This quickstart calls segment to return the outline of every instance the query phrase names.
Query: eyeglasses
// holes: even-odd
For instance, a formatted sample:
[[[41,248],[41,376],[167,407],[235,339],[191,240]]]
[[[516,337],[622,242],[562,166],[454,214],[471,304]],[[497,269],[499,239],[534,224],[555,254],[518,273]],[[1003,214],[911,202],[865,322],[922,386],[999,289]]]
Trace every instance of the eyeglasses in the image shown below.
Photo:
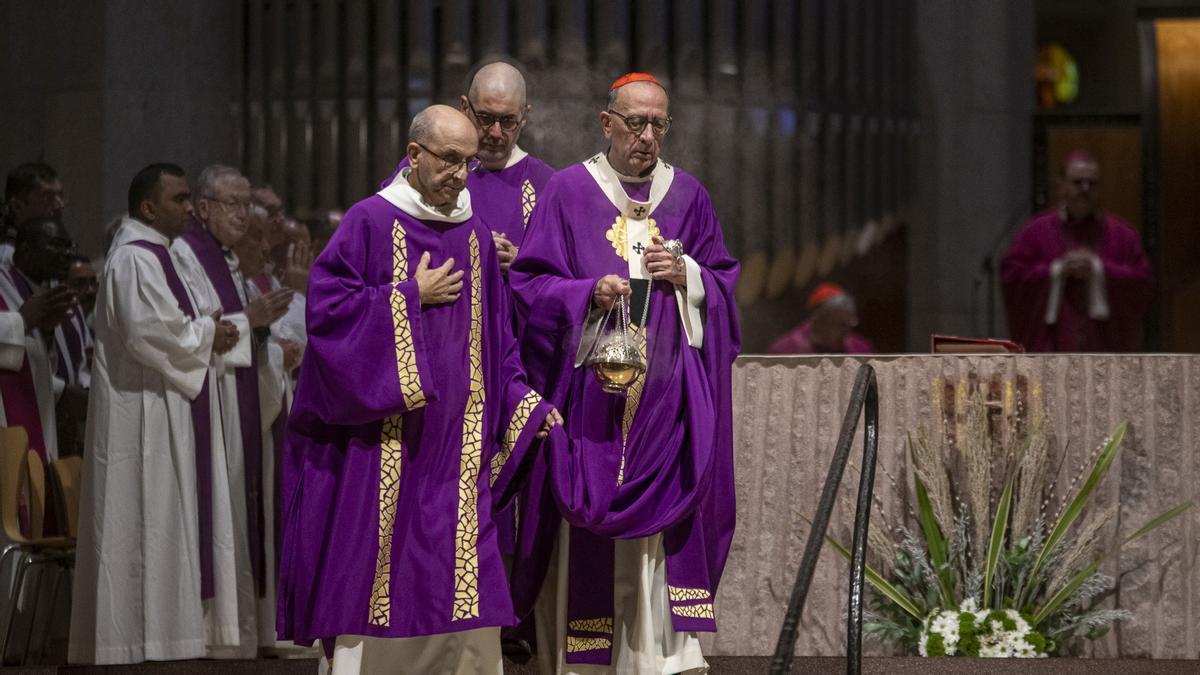
[[[515,130],[523,118],[511,115],[507,115],[500,117],[487,113],[483,113],[477,112],[469,98],[467,100],[468,106],[478,125],[481,130],[486,131],[490,129],[493,125],[498,124],[503,131],[508,132]]]
[[[663,118],[650,118],[633,115],[627,116],[609,108],[607,112],[617,116],[621,119],[630,132],[636,136],[640,136],[648,125],[651,127],[653,135],[660,137],[664,135],[668,130],[673,120],[670,116]]]
[[[222,200],[213,198],[203,197],[202,199],[220,204],[224,208],[234,213],[248,213],[250,208],[250,201],[232,199],[230,200]]]
[[[456,173],[460,168],[464,168],[469,172],[475,172],[481,165],[480,160],[473,156],[468,158],[458,159],[444,157],[418,142],[416,144],[441,162],[443,171],[449,170]]]

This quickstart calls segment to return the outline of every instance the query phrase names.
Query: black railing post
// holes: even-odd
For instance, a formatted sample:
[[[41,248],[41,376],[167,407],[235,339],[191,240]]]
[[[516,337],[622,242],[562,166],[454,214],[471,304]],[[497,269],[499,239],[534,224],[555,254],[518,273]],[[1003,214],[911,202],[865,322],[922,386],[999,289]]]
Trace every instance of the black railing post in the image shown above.
[[[874,370],[869,364],[863,364],[858,371],[833,457],[830,465],[793,588],[770,670],[771,675],[783,675],[791,670],[800,619],[822,546],[859,420],[865,407],[863,459],[861,471],[851,553],[849,601],[847,624],[847,674],[858,675],[861,671],[862,626],[866,547],[878,444],[878,393]]]

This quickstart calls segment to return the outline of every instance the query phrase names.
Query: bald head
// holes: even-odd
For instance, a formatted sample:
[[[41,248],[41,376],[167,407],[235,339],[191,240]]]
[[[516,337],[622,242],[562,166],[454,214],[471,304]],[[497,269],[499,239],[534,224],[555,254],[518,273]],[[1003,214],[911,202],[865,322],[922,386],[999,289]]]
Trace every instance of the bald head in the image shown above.
[[[524,78],[518,69],[510,64],[503,62],[495,62],[483,66],[477,72],[471,82],[468,91],[468,96],[474,103],[486,98],[492,99],[499,98],[510,100],[519,108],[523,107],[526,103],[526,84]]]
[[[444,105],[434,105],[418,113],[411,124],[406,154],[412,169],[407,176],[408,183],[419,192],[427,204],[442,209],[452,209],[465,185],[469,163],[479,151],[475,126],[459,111]]]
[[[508,63],[500,61],[486,64],[479,68],[469,83],[467,95],[461,97],[460,104],[462,111],[470,117],[476,130],[479,144],[478,157],[486,170],[500,170],[506,166],[525,126],[531,107],[527,102],[526,82],[519,69]]]
[[[429,107],[419,113],[413,118],[409,132],[408,142],[431,146],[445,140],[460,138],[464,135],[469,138],[474,139],[474,127],[468,118],[461,112],[449,106],[438,104]]]

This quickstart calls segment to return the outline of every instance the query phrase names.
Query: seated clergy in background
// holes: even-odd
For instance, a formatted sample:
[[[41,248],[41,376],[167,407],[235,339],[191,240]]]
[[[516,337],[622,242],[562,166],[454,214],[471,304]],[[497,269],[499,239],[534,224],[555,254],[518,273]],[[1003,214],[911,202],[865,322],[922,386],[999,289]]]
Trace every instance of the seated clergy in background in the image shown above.
[[[807,300],[808,318],[794,329],[773,342],[767,351],[772,354],[835,354],[842,353],[853,354],[874,353],[875,349],[871,342],[853,329],[859,324],[855,300],[843,287],[834,283],[821,283],[811,292]]]
[[[74,256],[67,273],[65,284],[75,296],[76,306],[60,325],[55,334],[57,357],[56,377],[62,388],[57,407],[59,455],[82,455],[91,368],[94,349],[92,319],[98,287],[98,279],[90,259],[83,256]]]
[[[272,324],[270,338],[255,342],[260,410],[264,523],[264,559],[265,593],[258,601],[258,639],[260,647],[269,649],[275,645],[275,631],[278,525],[279,511],[276,496],[278,461],[291,398],[291,373],[300,363],[300,345],[279,335],[282,318]],[[264,272],[270,251],[265,235],[268,212],[257,205],[251,207],[244,234],[232,248],[239,265],[241,299],[245,305],[271,292],[272,286],[268,285],[265,290],[254,281]]]
[[[59,457],[56,404],[63,391],[63,382],[56,379],[57,359],[55,342],[66,321],[77,313],[73,294],[63,285],[71,259],[73,245],[61,224],[55,219],[35,218],[20,224],[16,233],[15,248],[11,262],[0,264],[0,410],[0,422],[5,426],[24,426],[28,434],[30,445],[47,464]]]
[[[305,644],[324,638],[333,673],[502,673],[499,626],[512,625],[514,616],[491,516],[540,428],[554,424],[558,414],[525,384],[510,324],[511,314],[490,229],[474,215],[466,181],[478,148],[476,130],[462,113],[446,106],[432,106],[413,118],[406,150],[409,163],[386,188],[351,207],[312,269],[308,302],[308,338],[287,431],[284,470],[279,503],[286,505],[279,587],[279,637]]]
[[[225,449],[226,485],[217,484],[228,491],[232,508],[228,514],[220,513],[215,533],[222,545],[216,567],[219,577],[211,654],[216,657],[252,658],[257,654],[259,612],[267,593],[265,526],[271,519],[264,503],[263,462],[258,363],[258,346],[270,335],[269,325],[285,314],[293,292],[289,290],[273,291],[247,302],[237,257],[230,249],[245,235],[251,202],[249,181],[234,168],[215,164],[203,170],[196,182],[196,212],[184,233],[170,247],[182,277],[195,294],[198,312],[204,314],[219,310],[239,328],[240,343],[219,359],[218,395],[220,399]]]
[[[24,222],[35,219],[62,221],[65,207],[65,200],[62,182],[54,168],[42,162],[26,162],[12,169],[5,178],[5,200],[0,212],[0,263],[10,263],[14,252],[16,229]]]
[[[188,183],[181,168],[170,164],[153,164],[136,174],[129,189],[129,212],[108,255],[97,300],[96,345],[81,486],[76,572],[74,582],[69,658],[72,663],[124,663],[204,657],[214,594],[214,560],[213,511],[229,507],[215,504],[214,469],[223,453],[219,403],[216,397],[216,357],[236,345],[239,331],[218,312],[197,314],[195,297],[182,281],[169,253],[170,240],[182,234],[192,209]]]
[[[1066,158],[1061,181],[1062,205],[1035,216],[1021,228],[1001,262],[1000,271],[1011,337],[1031,352],[1128,352],[1143,349],[1143,319],[1151,289],[1151,270],[1136,231],[1125,221],[1098,208],[1099,167],[1094,157],[1083,151],[1074,151]]]
[[[509,278],[520,317],[522,356],[533,384],[563,411],[565,434],[556,430],[533,464],[529,487],[521,496],[517,558],[513,570],[514,597],[520,612],[536,602],[539,660],[546,672],[678,673],[706,667],[696,632],[717,630],[713,602],[734,531],[731,368],[741,340],[733,292],[739,266],[727,251],[709,195],[696,179],[658,158],[671,121],[667,90],[651,75],[634,73],[615,81],[599,121],[609,149],[555,174],[544,189]],[[625,397],[605,392],[584,363],[610,308],[626,298],[631,302],[632,341],[649,365]]]

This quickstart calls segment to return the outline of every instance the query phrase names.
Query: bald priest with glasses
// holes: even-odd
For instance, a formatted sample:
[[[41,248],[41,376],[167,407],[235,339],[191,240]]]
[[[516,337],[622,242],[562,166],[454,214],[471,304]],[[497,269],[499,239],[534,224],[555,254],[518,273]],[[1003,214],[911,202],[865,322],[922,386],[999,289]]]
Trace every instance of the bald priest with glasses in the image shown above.
[[[466,176],[477,166],[478,141],[474,124],[458,110],[438,104],[414,116],[406,149],[408,164],[387,187],[351,207],[311,270],[307,309],[308,342],[289,419],[280,488],[283,519],[278,626],[280,637],[303,643],[322,642],[333,673],[502,673],[499,627],[512,624],[514,616],[492,515],[508,498],[512,478],[535,438],[559,420],[556,411],[526,384],[510,323],[512,315],[490,229],[475,214]]]
[[[552,430],[543,451],[534,455],[527,489],[520,494],[521,514],[512,583],[518,614],[533,607],[538,629],[539,665],[548,673],[680,673],[706,668],[696,633],[717,630],[714,599],[735,528],[731,417],[731,366],[741,344],[734,292],[739,266],[726,250],[717,216],[706,190],[696,179],[659,157],[672,122],[666,88],[650,74],[632,72],[613,83],[598,120],[608,147],[582,163],[557,172],[545,187],[509,277],[521,325],[520,345],[530,384],[562,411],[564,426]],[[646,369],[624,393],[612,393],[614,382],[592,377],[606,364],[642,362]]]
[[[502,272],[507,275],[511,263],[523,242],[525,231],[542,190],[555,169],[518,146],[520,137],[527,125],[532,108],[527,99],[527,85],[520,69],[506,61],[491,61],[478,66],[468,80],[467,93],[459,97],[461,110],[474,123],[478,140],[477,165],[466,178],[475,213],[491,228]],[[409,164],[406,157],[393,175],[384,182],[384,188]],[[503,544],[507,555],[512,544]]]

